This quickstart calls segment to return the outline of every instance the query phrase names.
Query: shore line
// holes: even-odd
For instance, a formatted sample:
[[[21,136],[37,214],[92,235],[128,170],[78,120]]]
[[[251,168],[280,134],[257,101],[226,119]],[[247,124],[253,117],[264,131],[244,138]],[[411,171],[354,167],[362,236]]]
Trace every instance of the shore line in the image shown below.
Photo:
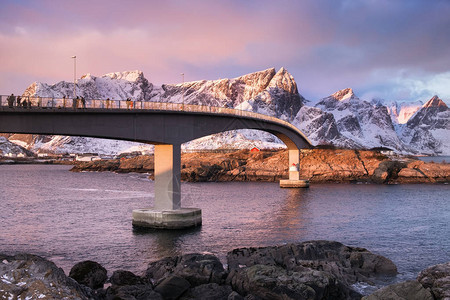
[[[225,299],[370,299],[387,299],[392,293],[404,297],[398,299],[443,299],[450,295],[450,262],[432,266],[420,272],[417,279],[385,286],[375,284],[381,278],[395,279],[397,268],[393,262],[387,258],[373,253],[363,248],[347,246],[335,241],[316,240],[275,246],[252,248],[238,248],[228,252],[226,266],[213,254],[193,253],[169,257],[148,263],[146,271],[140,276],[125,270],[114,270],[110,276],[105,268],[96,262],[87,260],[76,264],[71,268],[68,276],[51,261],[32,254],[0,255],[0,298],[18,298],[37,299],[46,297],[59,299],[65,298],[109,300],[114,299]]]

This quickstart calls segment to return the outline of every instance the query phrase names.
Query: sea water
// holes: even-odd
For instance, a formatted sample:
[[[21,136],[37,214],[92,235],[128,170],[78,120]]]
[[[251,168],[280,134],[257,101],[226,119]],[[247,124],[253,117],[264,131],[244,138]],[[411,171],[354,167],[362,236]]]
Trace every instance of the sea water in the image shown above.
[[[311,240],[335,240],[350,246],[364,247],[373,252],[387,257],[394,261],[400,273],[395,280],[415,279],[419,271],[431,265],[450,261],[450,185],[409,184],[405,185],[345,184],[313,184],[307,189],[280,189],[278,183],[232,182],[228,183],[182,183],[182,206],[187,207],[197,207],[202,209],[203,225],[196,229],[176,231],[134,231],[131,224],[132,209],[152,207],[154,195],[153,182],[144,174],[124,174],[88,172],[77,173],[69,172],[70,166],[50,165],[0,165],[0,253],[11,254],[21,252],[33,253],[48,258],[64,269],[67,274],[75,263],[85,260],[94,260],[103,265],[111,274],[114,270],[123,269],[142,275],[149,262],[168,256],[197,252],[215,253],[225,264],[226,253],[237,247],[266,246]]]

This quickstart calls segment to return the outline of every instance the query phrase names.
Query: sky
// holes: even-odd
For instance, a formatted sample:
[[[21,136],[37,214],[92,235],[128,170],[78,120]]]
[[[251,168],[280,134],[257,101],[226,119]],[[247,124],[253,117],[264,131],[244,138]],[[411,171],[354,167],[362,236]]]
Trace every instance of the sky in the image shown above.
[[[300,93],[307,99],[315,101],[344,88],[352,88],[358,97],[368,100],[375,98],[400,101],[426,101],[436,94],[450,105],[450,0],[217,0],[168,0],[164,1],[142,0],[76,0],[0,0],[0,95],[20,94],[34,81],[52,84],[62,81],[73,81],[75,57],[77,79],[88,72],[97,77],[112,72],[140,70],[149,81],[155,84],[182,82],[182,72],[186,81],[232,78],[270,68],[286,68],[295,78]]]

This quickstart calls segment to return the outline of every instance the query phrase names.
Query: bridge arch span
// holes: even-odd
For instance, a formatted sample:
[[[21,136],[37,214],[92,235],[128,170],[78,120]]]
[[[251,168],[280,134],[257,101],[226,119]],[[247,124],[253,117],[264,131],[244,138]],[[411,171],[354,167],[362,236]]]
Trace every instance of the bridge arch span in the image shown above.
[[[0,131],[4,133],[21,133],[51,135],[81,136],[125,140],[156,144],[180,144],[213,134],[236,129],[253,129],[265,131],[275,135],[283,141],[289,149],[311,148],[311,143],[298,129],[286,122],[274,118],[264,119],[246,115],[235,115],[204,112],[144,110],[116,110],[94,109],[79,110],[55,109],[35,109],[24,110],[18,109],[0,111]],[[261,116],[257,114],[252,115]]]

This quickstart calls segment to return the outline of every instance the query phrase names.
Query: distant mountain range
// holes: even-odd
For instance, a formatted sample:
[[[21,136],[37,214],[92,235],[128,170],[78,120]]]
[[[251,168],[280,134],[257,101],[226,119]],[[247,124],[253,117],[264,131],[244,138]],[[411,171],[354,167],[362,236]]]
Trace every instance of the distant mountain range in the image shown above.
[[[277,117],[290,122],[304,132],[314,145],[332,145],[338,147],[362,149],[378,147],[386,147],[402,153],[441,155],[450,155],[450,112],[446,104],[436,96],[424,103],[400,103],[378,99],[367,101],[358,98],[350,88],[344,89],[315,102],[308,102],[298,91],[297,83],[289,72],[283,68],[277,71],[272,68],[231,79],[206,80],[156,86],[149,82],[140,71],[112,73],[97,77],[87,74],[79,79],[76,86],[77,94],[88,99],[125,99],[130,97],[134,100],[180,103],[227,107],[255,112]],[[8,135],[9,140],[35,152],[40,151],[63,153],[92,152],[111,154],[138,150],[151,151],[151,146],[129,142],[77,137],[14,135]],[[252,130],[239,130],[226,132],[192,141],[183,145],[185,149],[244,148],[255,146],[263,148],[275,148],[283,146],[282,142],[272,135],[264,132]],[[63,81],[53,85],[35,82],[28,87],[23,95],[60,98],[64,96],[71,98],[73,94],[73,83]]]

